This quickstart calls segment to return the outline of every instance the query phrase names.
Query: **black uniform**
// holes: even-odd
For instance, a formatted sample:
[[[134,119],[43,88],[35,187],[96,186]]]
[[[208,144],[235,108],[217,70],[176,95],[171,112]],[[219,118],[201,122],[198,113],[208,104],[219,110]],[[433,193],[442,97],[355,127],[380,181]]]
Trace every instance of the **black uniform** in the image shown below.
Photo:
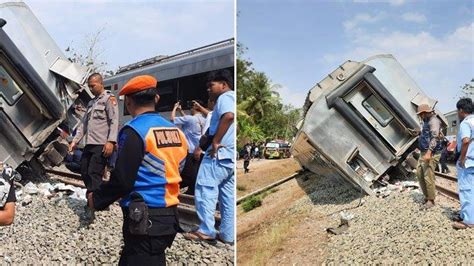
[[[176,211],[176,208],[167,208],[155,212],[149,208],[149,218],[152,223],[148,235],[131,235],[129,228],[128,208],[123,208],[124,221],[123,228],[124,245],[119,265],[166,265],[165,249],[171,246],[177,233],[180,229]],[[94,208],[98,210],[104,209],[118,199],[127,195],[132,191],[137,177],[137,173],[145,154],[143,141],[139,135],[131,128],[125,127],[122,132],[122,137],[119,141],[119,154],[117,159],[116,166],[113,171],[109,183],[103,185],[93,194]]]

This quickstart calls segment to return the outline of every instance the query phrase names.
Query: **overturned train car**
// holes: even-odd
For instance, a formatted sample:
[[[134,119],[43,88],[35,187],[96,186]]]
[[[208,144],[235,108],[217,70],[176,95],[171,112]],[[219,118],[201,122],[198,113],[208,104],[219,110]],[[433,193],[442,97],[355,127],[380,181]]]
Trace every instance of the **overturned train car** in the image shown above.
[[[308,94],[304,107],[304,119],[298,125],[298,131],[291,151],[295,159],[305,168],[315,173],[345,180],[368,194],[373,194],[378,180],[386,180],[393,175],[407,175],[410,169],[405,161],[410,152],[416,148],[418,138],[416,131],[420,130],[420,122],[416,113],[417,106],[424,103],[434,107],[436,102],[425,95],[394,57],[390,55],[378,55],[361,62],[347,61],[311,89]],[[442,121],[446,123],[445,117],[435,110]]]
[[[62,143],[58,137],[58,126],[75,128],[81,117],[75,110],[85,106],[92,96],[88,90],[83,87],[88,74],[88,70],[72,63],[68,60],[31,11],[23,2],[0,3],[0,161],[16,168],[21,165],[33,166],[35,172],[44,166],[55,165],[61,162],[67,151],[67,143]]]

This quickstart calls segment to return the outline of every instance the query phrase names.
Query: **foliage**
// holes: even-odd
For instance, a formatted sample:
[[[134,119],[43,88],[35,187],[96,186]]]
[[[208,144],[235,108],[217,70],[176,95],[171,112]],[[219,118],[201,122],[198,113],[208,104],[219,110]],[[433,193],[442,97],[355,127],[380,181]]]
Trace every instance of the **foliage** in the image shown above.
[[[461,85],[461,90],[463,94],[464,97],[468,97],[472,98],[474,95],[474,78],[472,79],[471,79],[470,83],[467,83],[462,86]]]
[[[262,205],[262,198],[258,196],[252,196],[247,199],[243,201],[242,206],[242,210],[243,208],[244,212],[248,212]]]
[[[296,131],[295,127],[301,116],[301,111],[290,105],[284,105],[277,91],[280,87],[280,85],[272,83],[269,77],[263,72],[255,70],[252,66],[252,62],[243,58],[247,49],[240,43],[237,46],[237,52],[238,56],[237,63],[237,106],[238,128],[237,135],[238,141],[238,145],[242,147],[245,143],[252,142],[262,142],[277,139],[291,140]]]
[[[263,199],[269,195],[278,191],[278,188],[274,188],[270,190],[268,190],[258,195],[255,195],[251,196],[243,201],[242,206],[242,210],[243,208],[244,212],[247,212],[261,206],[262,204]]]
[[[105,28],[100,28],[97,32],[90,34],[86,35],[83,42],[82,49],[78,49],[70,46],[65,49],[69,60],[80,65],[85,66],[91,69],[91,73],[100,73],[106,76],[111,76],[115,73],[110,70],[106,70],[107,64],[106,62],[100,60],[101,55],[106,51],[101,47],[101,44],[104,40],[104,34]]]

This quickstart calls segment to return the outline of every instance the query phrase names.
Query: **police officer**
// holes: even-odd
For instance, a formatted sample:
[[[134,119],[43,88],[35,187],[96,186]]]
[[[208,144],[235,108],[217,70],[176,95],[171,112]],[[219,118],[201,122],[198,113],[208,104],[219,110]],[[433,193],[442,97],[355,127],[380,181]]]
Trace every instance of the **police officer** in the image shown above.
[[[117,199],[122,198],[120,202],[124,217],[123,230],[124,244],[119,265],[166,265],[165,249],[171,246],[176,234],[180,230],[177,215],[177,210],[180,176],[180,168],[184,165],[188,147],[185,136],[180,129],[155,112],[155,104],[160,100],[156,90],[157,82],[153,77],[146,75],[133,78],[124,85],[119,94],[125,96],[125,106],[133,118],[120,130],[118,142],[118,158],[109,183],[104,183],[99,189],[87,195],[89,207],[99,210],[103,210]]]
[[[442,148],[441,142],[442,138],[441,127],[441,121],[434,113],[433,109],[428,104],[422,104],[418,106],[417,113],[422,120],[422,129],[419,138],[419,148],[421,152],[417,167],[417,176],[419,180],[420,186],[425,197],[425,203],[422,208],[430,208],[434,206],[435,202],[436,189],[435,186],[435,176],[434,171],[440,159],[440,155]]]
[[[101,184],[107,162],[107,158],[112,155],[117,138],[118,128],[118,108],[116,98],[108,91],[104,89],[102,75],[95,73],[88,77],[88,85],[95,98],[89,102],[86,113],[84,115],[82,121],[77,129],[76,134],[70,145],[69,150],[72,152],[83,137],[85,140],[85,145],[81,159],[81,175],[85,184],[88,193],[97,190]]]

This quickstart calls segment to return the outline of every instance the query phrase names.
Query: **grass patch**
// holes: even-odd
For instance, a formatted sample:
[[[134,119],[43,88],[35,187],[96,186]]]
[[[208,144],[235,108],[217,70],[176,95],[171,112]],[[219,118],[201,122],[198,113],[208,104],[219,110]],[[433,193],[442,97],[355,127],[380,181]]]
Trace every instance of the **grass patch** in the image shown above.
[[[247,189],[245,186],[241,185],[237,185],[237,190],[240,191],[246,191]]]
[[[262,197],[258,196],[252,196],[243,201],[242,206],[242,210],[243,208],[244,212],[248,212],[262,205]]]
[[[269,194],[277,192],[279,189],[276,187],[274,188],[269,191]]]
[[[243,201],[241,205],[244,212],[248,212],[256,208],[261,206],[262,204],[263,199],[270,194],[274,193],[278,191],[278,188],[274,188],[270,190],[268,190],[258,195],[255,195],[250,197]]]

